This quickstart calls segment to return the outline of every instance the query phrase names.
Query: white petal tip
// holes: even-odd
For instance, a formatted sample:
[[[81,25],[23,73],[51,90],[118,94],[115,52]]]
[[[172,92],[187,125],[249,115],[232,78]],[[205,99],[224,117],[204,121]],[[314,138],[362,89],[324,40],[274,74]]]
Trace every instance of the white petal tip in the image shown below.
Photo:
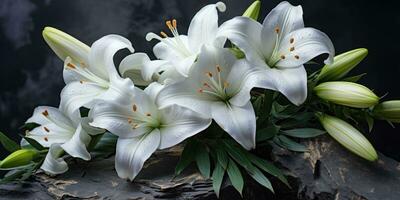
[[[225,3],[221,2],[218,2],[215,4],[217,8],[220,12],[225,12],[226,8],[226,7]]]
[[[150,40],[156,39],[161,40],[161,37],[152,32],[150,32],[146,34],[145,39],[148,41],[152,41]]]

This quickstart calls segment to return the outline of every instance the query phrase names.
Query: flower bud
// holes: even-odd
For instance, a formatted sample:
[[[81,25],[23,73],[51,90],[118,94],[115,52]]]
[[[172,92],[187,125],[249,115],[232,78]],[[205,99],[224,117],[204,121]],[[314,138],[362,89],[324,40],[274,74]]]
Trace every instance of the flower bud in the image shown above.
[[[74,60],[78,62],[87,62],[87,57],[90,50],[90,47],[71,36],[57,29],[50,27],[45,27],[45,28],[42,33],[44,39],[50,47],[56,54],[60,59],[64,61],[66,57],[70,57]]]
[[[259,0],[257,0],[253,2],[246,10],[242,16],[250,18],[256,20],[258,20],[259,14],[260,13],[261,1]]]
[[[338,118],[317,112],[317,116],[322,125],[328,133],[331,136],[342,145],[346,148],[352,152],[365,159],[370,161],[374,161],[378,159],[378,156],[374,148],[370,142],[356,129],[352,126],[346,122]]]
[[[314,89],[315,94],[322,99],[332,102],[336,104],[343,105],[356,108],[367,108],[376,105],[379,101],[379,97],[374,94],[371,90],[364,86],[356,83],[351,82],[339,81],[333,82],[327,82],[317,85]]]
[[[395,123],[400,123],[400,100],[393,100],[389,101],[386,101],[381,103],[374,107],[373,112],[374,116],[375,116],[380,119],[384,119]]]
[[[329,65],[325,65],[322,69],[318,77],[318,81],[323,81],[338,80],[344,77],[350,71],[356,66],[367,56],[368,52],[368,50],[364,48],[358,48],[360,49],[355,49],[341,54],[334,57],[334,61],[333,63]]]
[[[10,168],[17,167],[29,164],[38,154],[37,151],[30,149],[21,149],[12,153],[3,160],[0,163],[0,168]]]

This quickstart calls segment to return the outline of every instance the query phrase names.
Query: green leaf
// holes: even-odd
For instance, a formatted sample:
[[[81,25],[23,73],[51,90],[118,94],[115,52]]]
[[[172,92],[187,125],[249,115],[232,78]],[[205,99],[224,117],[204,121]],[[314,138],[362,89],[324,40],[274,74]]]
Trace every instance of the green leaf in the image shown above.
[[[20,146],[15,142],[9,138],[3,133],[0,130],[0,142],[5,149],[9,152],[13,152],[18,150],[19,148],[20,150]]]
[[[187,142],[181,155],[180,159],[175,168],[175,175],[179,175],[194,159],[193,154],[197,152],[196,151],[197,142],[192,139]]]
[[[262,170],[274,176],[284,183],[290,188],[288,181],[282,171],[270,162],[256,156],[250,153],[248,153],[248,156],[252,163]]]
[[[238,147],[234,141],[230,140],[223,140],[223,143],[226,148],[229,155],[239,164],[246,169],[250,169],[252,165],[250,161],[247,157],[243,150],[242,151],[241,147]]]
[[[209,178],[210,176],[210,160],[209,155],[206,149],[203,145],[198,145],[196,151],[196,155],[195,157],[197,166],[200,172],[205,178]]]
[[[365,118],[367,122],[369,130],[369,132],[371,132],[374,126],[374,119],[366,113],[365,116]]]
[[[225,169],[226,169],[228,164],[229,158],[227,154],[223,149],[217,147],[213,150],[215,150],[217,156],[217,160],[220,165]]]
[[[255,180],[263,186],[270,190],[270,191],[274,193],[274,190],[271,183],[267,177],[257,168],[253,166],[251,169],[251,171],[248,171],[249,175]]]
[[[296,142],[290,139],[285,136],[281,135],[278,136],[274,138],[274,140],[275,143],[284,148],[288,149],[292,151],[300,152],[304,152],[307,151],[307,148],[303,145]]]
[[[24,137],[25,140],[32,146],[36,149],[40,151],[46,149],[45,147],[44,147],[39,143],[35,140],[31,138],[27,137]]]
[[[213,188],[215,192],[217,197],[219,198],[219,194],[221,186],[225,172],[225,169],[221,166],[219,162],[217,162],[216,161],[215,166],[212,176],[213,186]]]
[[[79,109],[81,117],[83,118],[84,117],[88,117],[88,116],[90,109],[85,107],[80,107]]]
[[[94,136],[94,140],[99,139],[99,140],[94,146],[94,147],[89,148],[90,147],[90,143],[88,148],[93,150],[90,151],[94,158],[106,158],[114,154],[115,153],[116,145],[118,137],[114,135],[109,132],[107,132],[102,135],[98,135]],[[94,144],[94,142],[92,143],[91,141],[91,144]]]
[[[228,165],[227,172],[231,182],[234,188],[242,195],[242,191],[244,186],[244,181],[241,173],[238,167],[234,162],[234,161],[230,159]]]
[[[280,128],[280,127],[276,125],[271,123],[268,127],[258,130],[256,134],[256,141],[259,142],[271,139],[272,138],[279,132]]]
[[[312,118],[314,118],[314,113],[309,112],[305,112],[303,113],[299,113],[295,115],[289,116],[291,117],[278,125],[282,128],[281,129],[293,128],[294,127],[303,126],[303,127],[307,125]]]
[[[367,74],[368,73],[362,73],[364,74],[360,74],[355,76],[347,77],[343,79],[342,80],[342,81],[353,82],[358,82],[361,78]]]
[[[288,136],[300,138],[309,138],[318,136],[326,133],[326,131],[312,128],[300,128],[296,129],[286,130],[281,130],[281,134],[282,133]]]

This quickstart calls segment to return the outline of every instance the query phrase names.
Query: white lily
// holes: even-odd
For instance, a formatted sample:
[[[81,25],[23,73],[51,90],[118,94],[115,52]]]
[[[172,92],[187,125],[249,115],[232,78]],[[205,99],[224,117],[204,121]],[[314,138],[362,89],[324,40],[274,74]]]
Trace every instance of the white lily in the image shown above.
[[[257,73],[248,64],[245,59],[237,60],[228,49],[218,48],[210,46],[204,46],[200,54],[198,59],[189,73],[189,76],[183,81],[168,85],[161,91],[157,99],[158,104],[162,108],[175,104],[181,106],[186,107],[206,116],[212,118],[228,133],[247,150],[255,147],[255,141],[256,121],[254,111],[250,101],[250,90],[254,87],[257,80]]]
[[[91,135],[103,133],[104,131],[96,128],[88,127],[88,118],[81,118],[72,120],[70,117],[57,108],[45,106],[40,106],[35,109],[32,117],[27,120],[26,123],[35,123],[41,125],[26,133],[26,137],[36,140],[39,143],[44,147],[50,148],[45,160],[41,167],[45,171],[51,174],[58,174],[63,173],[69,169],[65,161],[60,157],[64,151],[73,157],[80,158],[84,160],[90,160],[90,155],[86,148],[91,140]]]
[[[61,109],[70,116],[77,116],[72,119],[78,118],[79,108],[83,106],[90,108],[96,99],[111,100],[115,99],[120,95],[126,93],[133,92],[134,84],[128,79],[122,79],[119,75],[113,63],[113,57],[116,52],[121,49],[126,48],[133,52],[134,50],[128,39],[118,35],[109,35],[105,36],[93,43],[91,48],[69,35],[54,28],[46,27],[42,33],[47,43],[64,62],[64,70],[63,74],[66,85],[61,94]]]
[[[134,82],[137,84],[145,84],[154,80],[164,83],[165,80],[174,81],[181,76],[186,77],[191,67],[197,58],[203,45],[214,45],[222,48],[226,39],[219,38],[217,39],[216,35],[218,31],[218,15],[217,10],[224,12],[226,8],[225,4],[222,2],[218,2],[215,4],[211,4],[204,7],[199,11],[196,14],[191,21],[187,35],[180,35],[177,28],[177,22],[175,19],[167,21],[166,24],[172,35],[170,38],[165,32],[161,32],[161,36],[151,32],[146,35],[146,39],[149,41],[155,39],[161,41],[154,46],[153,51],[158,60],[151,61],[145,54],[137,55],[131,55],[125,58],[125,62],[123,61],[119,69],[122,75],[125,77],[127,76],[134,80],[139,78],[140,70],[143,80]]]
[[[264,88],[280,91],[283,94],[293,103],[297,105],[303,103],[307,96],[307,75],[303,65],[305,63],[317,56],[326,53],[330,54],[325,63],[332,63],[334,54],[334,48],[332,43],[328,36],[322,32],[313,28],[304,28],[304,24],[302,16],[303,12],[301,6],[293,6],[287,2],[282,2],[270,12],[264,20],[263,24],[246,17],[236,17],[222,24],[219,30],[218,37],[226,37],[244,52],[248,61],[254,66],[264,71],[264,78],[260,81],[259,85]]]
[[[142,168],[144,163],[152,154],[157,149],[162,149],[171,147],[200,132],[209,126],[211,122],[211,119],[202,118],[192,111],[188,109],[176,106],[172,106],[164,109],[158,109],[155,103],[155,98],[162,86],[157,83],[151,83],[144,91],[136,87],[135,93],[131,94],[126,94],[125,99],[129,99],[129,103],[123,104],[117,101],[98,101],[89,114],[93,119],[92,126],[106,129],[115,135],[119,136],[117,144],[115,163],[118,176],[125,179],[133,180]]]

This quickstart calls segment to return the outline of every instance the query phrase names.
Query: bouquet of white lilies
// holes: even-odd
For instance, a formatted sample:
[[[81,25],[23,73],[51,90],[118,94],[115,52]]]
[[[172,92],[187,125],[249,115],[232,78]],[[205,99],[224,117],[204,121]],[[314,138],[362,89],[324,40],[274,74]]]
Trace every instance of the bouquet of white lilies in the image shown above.
[[[159,41],[152,49],[156,59],[152,60],[146,53],[136,53],[130,41],[120,35],[107,35],[94,42],[90,47],[62,31],[47,26],[43,31],[43,37],[50,47],[64,63],[63,79],[66,85],[61,92],[60,107],[41,106],[36,108],[24,127],[26,131],[20,146],[1,133],[0,141],[11,154],[0,162],[0,169],[9,171],[0,182],[18,181],[25,180],[39,168],[50,175],[65,173],[68,169],[67,157],[89,160],[93,157],[102,158],[115,154],[115,167],[118,177],[134,181],[146,161],[155,151],[180,145],[184,148],[176,168],[176,174],[182,172],[190,163],[195,162],[201,174],[206,178],[211,178],[217,196],[223,181],[229,179],[234,188],[241,193],[245,182],[241,173],[246,173],[260,184],[273,191],[269,178],[270,174],[289,186],[286,176],[268,160],[269,155],[260,155],[257,150],[273,144],[299,153],[309,150],[298,141],[303,138],[311,138],[327,133],[349,150],[370,161],[377,161],[377,152],[359,130],[368,127],[370,132],[375,119],[396,123],[400,123],[400,101],[388,101],[380,103],[380,98],[364,86],[356,83],[364,74],[348,77],[348,73],[366,57],[367,49],[357,49],[335,56],[334,47],[329,37],[319,30],[303,26],[302,6],[294,6],[287,2],[279,3],[259,24],[260,1],[256,0],[242,15],[235,17],[218,25],[218,13],[226,10],[225,4],[221,2],[203,7],[194,16],[185,35],[178,33],[178,22],[174,19],[165,22],[170,32],[148,33],[145,38],[149,41],[154,39]],[[127,49],[132,53],[115,66],[113,57],[120,49]],[[319,61],[310,61],[320,55],[327,56],[321,69],[315,69]]]

